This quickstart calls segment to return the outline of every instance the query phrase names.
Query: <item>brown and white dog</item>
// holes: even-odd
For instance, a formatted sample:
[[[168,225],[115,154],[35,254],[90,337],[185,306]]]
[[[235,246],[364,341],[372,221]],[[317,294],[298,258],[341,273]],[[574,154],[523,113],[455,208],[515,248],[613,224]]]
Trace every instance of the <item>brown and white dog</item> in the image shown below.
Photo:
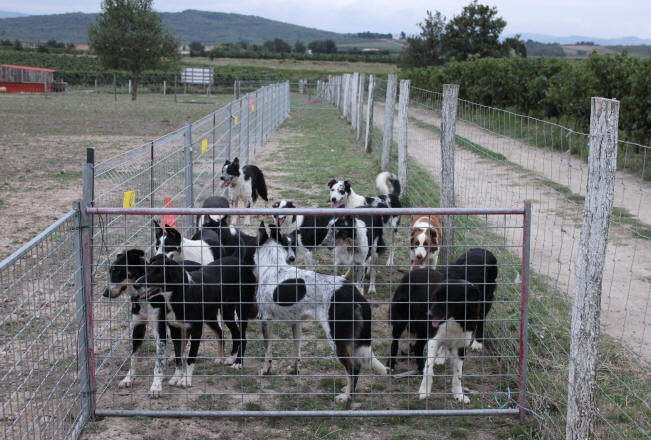
[[[440,247],[442,243],[442,225],[440,216],[436,215],[413,215],[411,219],[410,248],[410,260],[412,267],[424,267],[429,263],[434,269],[437,264]]]

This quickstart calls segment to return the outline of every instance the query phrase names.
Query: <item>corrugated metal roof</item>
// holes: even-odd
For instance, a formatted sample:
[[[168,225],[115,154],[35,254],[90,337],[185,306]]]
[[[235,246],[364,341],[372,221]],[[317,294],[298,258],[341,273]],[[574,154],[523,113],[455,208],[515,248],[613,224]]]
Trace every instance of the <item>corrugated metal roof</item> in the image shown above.
[[[51,72],[55,72],[57,70],[55,69],[41,68],[24,66],[14,65],[2,64],[0,67],[7,67],[21,69],[39,71]]]

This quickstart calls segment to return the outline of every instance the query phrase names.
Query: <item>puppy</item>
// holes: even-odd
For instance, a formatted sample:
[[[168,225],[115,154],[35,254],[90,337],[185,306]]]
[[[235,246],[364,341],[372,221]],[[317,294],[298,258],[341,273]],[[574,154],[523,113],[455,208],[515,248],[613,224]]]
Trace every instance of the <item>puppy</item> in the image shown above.
[[[442,225],[440,216],[436,215],[413,215],[411,219],[410,244],[410,263],[412,268],[423,267],[429,262],[430,266],[436,268],[440,249],[442,242]]]
[[[398,208],[402,207],[400,200],[401,189],[400,182],[394,174],[385,171],[376,175],[376,186],[383,194],[373,197],[366,197],[358,194],[353,191],[350,181],[332,179],[327,183],[330,191],[330,200],[332,208],[341,207],[352,208],[365,206],[368,207],[391,208]],[[391,225],[393,231],[393,235],[395,235],[400,222],[400,215],[394,216],[383,216],[382,219],[384,226]],[[392,237],[389,256],[385,265],[393,265],[394,254],[393,237]],[[389,191],[389,185],[393,187]]]

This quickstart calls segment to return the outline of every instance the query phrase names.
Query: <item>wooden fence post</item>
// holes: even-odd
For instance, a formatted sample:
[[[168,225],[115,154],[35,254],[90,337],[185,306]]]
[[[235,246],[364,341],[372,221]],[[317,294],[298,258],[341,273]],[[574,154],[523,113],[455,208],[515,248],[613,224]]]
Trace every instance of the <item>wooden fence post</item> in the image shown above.
[[[350,94],[350,90],[351,80],[350,82],[351,74],[344,74],[344,80],[343,113],[344,118],[348,119],[350,115],[349,110]]]
[[[359,77],[358,92],[357,106],[356,131],[356,139],[358,142],[361,138],[361,131],[362,125],[364,100],[363,99],[364,95],[365,77],[365,73],[360,73]]]
[[[580,243],[576,261],[576,281],[574,287],[574,300],[572,308],[571,339],[568,387],[568,403],[566,423],[566,440],[581,440],[595,438],[594,426],[596,411],[596,379],[599,356],[600,322],[602,282],[611,215],[613,207],[618,135],[619,101],[613,99],[597,98],[593,97],[591,101],[591,111],[587,192],[585,201]]]
[[[374,97],[375,89],[375,78],[374,74],[369,76],[368,97],[367,103],[366,124],[366,130],[365,134],[364,151],[369,154],[372,150],[372,138],[373,116]]]
[[[408,178],[407,174],[408,150],[408,111],[410,88],[410,80],[401,80],[400,83],[399,108],[398,113],[398,179],[401,185],[401,195],[407,193]]]
[[[441,188],[440,207],[445,208],[451,208],[455,207],[454,173],[455,173],[455,143],[456,119],[458,100],[459,85],[453,84],[443,84],[443,96],[441,122]],[[454,252],[454,233],[453,216],[447,215],[442,216],[443,232],[443,237],[440,255],[439,263],[445,265],[449,264],[453,260]]]
[[[383,171],[386,171],[389,165],[391,154],[393,138],[393,125],[395,105],[397,84],[397,74],[389,74],[388,79],[385,102],[384,132],[383,135],[383,146],[381,160],[381,167]]]
[[[358,92],[359,84],[359,73],[355,72],[351,78],[351,82],[352,90],[350,104],[350,121],[353,132],[355,132],[356,128],[357,116],[357,112],[358,108],[357,105],[359,90]]]

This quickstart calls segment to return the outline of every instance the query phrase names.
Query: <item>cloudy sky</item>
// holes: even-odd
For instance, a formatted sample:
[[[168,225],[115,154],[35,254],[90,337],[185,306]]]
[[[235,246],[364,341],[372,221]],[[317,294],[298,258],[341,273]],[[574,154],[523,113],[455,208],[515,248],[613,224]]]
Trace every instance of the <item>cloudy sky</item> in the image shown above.
[[[154,0],[154,6],[159,11],[180,11],[186,9],[195,9],[256,15],[285,22],[339,32],[355,32],[367,30],[378,32],[397,32],[404,31],[409,34],[417,31],[416,23],[422,20],[427,9],[438,10],[448,17],[458,13],[470,0],[427,1],[423,0],[204,0]],[[562,36],[581,35],[607,38],[627,36],[651,38],[651,0],[482,0],[481,3],[497,6],[500,14],[508,23],[506,33],[538,33]],[[97,12],[100,7],[100,0],[68,0],[63,2],[48,0],[0,0],[0,10],[20,12],[34,14],[70,12]]]

